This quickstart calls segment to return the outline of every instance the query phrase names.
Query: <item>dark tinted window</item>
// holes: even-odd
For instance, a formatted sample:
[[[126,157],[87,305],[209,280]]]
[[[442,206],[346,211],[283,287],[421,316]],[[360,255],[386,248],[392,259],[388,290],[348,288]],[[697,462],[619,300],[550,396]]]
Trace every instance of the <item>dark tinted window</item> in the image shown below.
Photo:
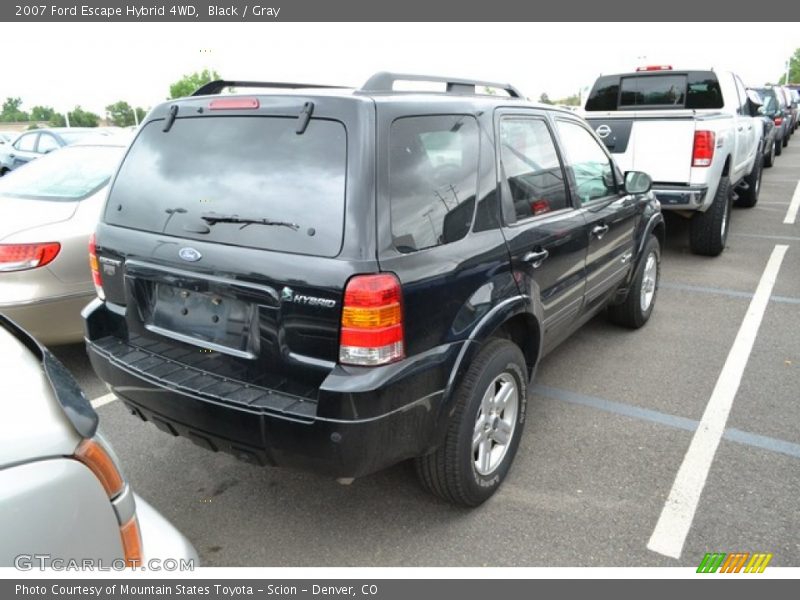
[[[681,75],[625,77],[621,80],[620,106],[662,106],[667,105],[684,106],[686,90],[686,77]]]
[[[587,101],[586,106],[586,111],[613,111],[617,109],[619,93],[619,76],[613,76],[609,77],[600,77],[596,82]]]
[[[522,219],[562,209],[568,206],[564,176],[549,129],[543,121],[535,119],[517,118],[503,118],[500,123],[500,140],[502,172],[513,202],[517,219]]]
[[[469,230],[474,212],[478,167],[479,142],[477,122],[473,117],[461,115],[445,115],[402,118],[392,123],[390,135],[389,188],[391,207],[391,227],[395,247],[402,252],[409,252],[452,242],[464,237]]]
[[[619,109],[646,108],[663,108],[716,109],[723,107],[723,98],[716,74],[710,71],[691,71],[687,73],[646,73],[623,76],[606,76],[598,78],[587,101],[586,111],[614,111]]]
[[[577,123],[558,120],[557,125],[567,163],[572,171],[575,179],[577,194],[582,202],[588,202],[594,199],[603,198],[616,193],[616,182],[612,165],[601,144],[583,127]]]
[[[322,256],[336,256],[342,241],[346,166],[346,132],[341,122],[312,119],[303,135],[296,134],[297,120],[292,118],[258,117],[203,117],[177,119],[168,133],[163,132],[163,121],[148,123],[134,142],[111,190],[105,216],[106,221],[113,224],[186,238],[193,238],[235,245]],[[198,233],[206,223],[202,218],[216,215],[276,221],[293,226],[226,223],[210,224],[210,233]]]

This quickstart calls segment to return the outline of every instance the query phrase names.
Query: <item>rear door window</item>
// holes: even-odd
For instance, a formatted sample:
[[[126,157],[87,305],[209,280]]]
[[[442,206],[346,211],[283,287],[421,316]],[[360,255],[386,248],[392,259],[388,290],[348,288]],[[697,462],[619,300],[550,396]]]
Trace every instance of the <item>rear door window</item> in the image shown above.
[[[471,227],[474,212],[477,182],[479,147],[478,125],[474,117],[466,115],[437,115],[400,118],[393,122],[390,133],[389,184],[392,235],[395,247],[398,251],[406,253],[453,242],[463,238]]]
[[[507,186],[506,190],[513,202],[516,218],[520,220],[563,209],[568,207],[565,179],[550,131],[543,120],[523,117],[505,117],[499,123],[500,152],[503,180]]]
[[[345,199],[347,148],[346,129],[340,121],[311,119],[305,133],[297,135],[297,118],[217,116],[193,118],[178,118],[168,132],[163,132],[163,121],[154,121],[147,124],[134,142],[113,184],[104,219],[110,224],[180,237],[276,251],[330,257],[338,255],[342,242]]]

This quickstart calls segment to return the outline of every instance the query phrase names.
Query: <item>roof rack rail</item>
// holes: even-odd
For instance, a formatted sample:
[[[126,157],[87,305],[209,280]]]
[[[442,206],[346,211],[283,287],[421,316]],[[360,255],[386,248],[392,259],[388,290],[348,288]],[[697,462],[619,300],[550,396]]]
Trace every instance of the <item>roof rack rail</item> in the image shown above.
[[[368,79],[359,91],[366,92],[392,92],[395,81],[407,81],[438,82],[446,84],[446,92],[451,93],[465,93],[478,94],[478,87],[488,87],[503,90],[512,97],[519,98],[524,98],[523,94],[511,84],[467,79],[446,77],[386,72],[378,72]]]
[[[243,81],[223,80],[216,80],[205,84],[193,92],[192,96],[211,95],[218,94],[226,88],[233,87],[237,87],[250,88],[254,87],[280,89],[315,88],[341,89],[344,86],[337,86],[302,83],[278,82]]]

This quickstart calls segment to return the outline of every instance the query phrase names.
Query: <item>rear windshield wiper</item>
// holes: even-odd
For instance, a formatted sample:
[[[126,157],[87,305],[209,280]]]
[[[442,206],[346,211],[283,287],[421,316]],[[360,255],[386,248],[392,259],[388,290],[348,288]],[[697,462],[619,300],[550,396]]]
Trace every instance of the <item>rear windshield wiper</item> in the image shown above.
[[[266,218],[243,218],[236,215],[224,215],[216,213],[204,213],[201,217],[207,224],[212,225],[219,223],[228,223],[243,224],[239,229],[243,229],[252,224],[258,224],[272,226],[286,227],[295,231],[299,230],[299,225],[297,224],[284,221],[277,221]]]

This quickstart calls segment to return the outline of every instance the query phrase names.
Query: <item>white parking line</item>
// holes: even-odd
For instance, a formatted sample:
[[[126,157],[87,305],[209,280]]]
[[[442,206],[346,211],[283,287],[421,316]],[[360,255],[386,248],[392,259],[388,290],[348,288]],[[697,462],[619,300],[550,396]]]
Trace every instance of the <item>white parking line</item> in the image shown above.
[[[726,423],[736,394],[785,254],[788,249],[788,245],[775,245],[718,379],[709,401],[674,481],[672,488],[647,546],[650,550],[676,559],[680,557],[686,537],[691,526],[715,453],[725,429]]]
[[[787,224],[791,225],[795,223],[800,205],[800,180],[797,184],[792,199],[782,224]]]
[[[91,404],[94,409],[98,408],[105,405],[117,400],[117,397],[112,393],[108,393],[104,395],[95,399],[91,400]]]

